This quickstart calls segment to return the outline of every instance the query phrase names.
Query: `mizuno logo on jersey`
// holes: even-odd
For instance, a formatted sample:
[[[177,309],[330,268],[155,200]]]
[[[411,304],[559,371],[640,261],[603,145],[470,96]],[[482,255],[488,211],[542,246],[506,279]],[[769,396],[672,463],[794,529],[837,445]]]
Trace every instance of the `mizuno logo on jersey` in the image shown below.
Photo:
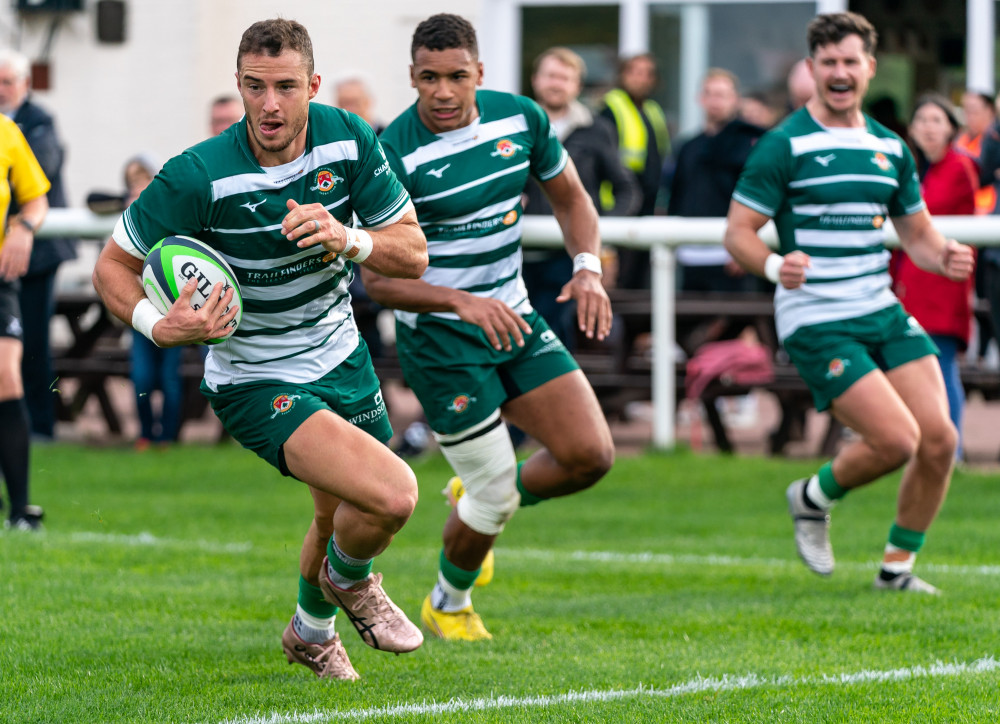
[[[517,144],[508,139],[500,139],[495,146],[495,151],[491,153],[491,157],[499,156],[506,159],[514,156],[518,150],[523,150],[523,146]]]
[[[266,198],[255,203],[251,202],[246,202],[248,203],[241,204],[241,207],[247,208],[251,212],[255,212],[258,206],[266,202]]]
[[[833,153],[823,156],[815,156],[814,160],[819,163],[824,167],[828,167],[831,162],[837,157]]]
[[[441,180],[443,173],[452,165],[449,163],[437,169],[429,169],[426,173],[426,175],[430,175]]]

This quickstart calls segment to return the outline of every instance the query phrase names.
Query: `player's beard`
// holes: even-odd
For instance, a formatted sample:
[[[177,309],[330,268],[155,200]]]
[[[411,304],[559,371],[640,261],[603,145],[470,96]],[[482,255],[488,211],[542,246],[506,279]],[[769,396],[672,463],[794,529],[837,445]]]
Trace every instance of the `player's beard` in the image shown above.
[[[297,139],[304,128],[305,128],[307,115],[302,117],[295,119],[294,124],[288,122],[284,126],[284,130],[292,130],[280,137],[272,139],[266,139],[260,136],[257,124],[250,126],[250,128],[258,145],[265,151],[269,153],[280,153],[286,149]]]

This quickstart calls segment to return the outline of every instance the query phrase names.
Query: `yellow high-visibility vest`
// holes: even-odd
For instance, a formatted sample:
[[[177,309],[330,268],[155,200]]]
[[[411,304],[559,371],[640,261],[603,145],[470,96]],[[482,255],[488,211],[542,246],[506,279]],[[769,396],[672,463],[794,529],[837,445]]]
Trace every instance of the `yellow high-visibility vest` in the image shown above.
[[[624,165],[633,171],[638,173],[645,169],[648,144],[648,132],[647,127],[633,101],[623,89],[613,89],[606,94],[605,102],[614,116],[618,132],[620,156]],[[654,131],[656,145],[662,159],[669,153],[669,135],[665,115],[659,104],[648,98],[642,104],[642,110]]]

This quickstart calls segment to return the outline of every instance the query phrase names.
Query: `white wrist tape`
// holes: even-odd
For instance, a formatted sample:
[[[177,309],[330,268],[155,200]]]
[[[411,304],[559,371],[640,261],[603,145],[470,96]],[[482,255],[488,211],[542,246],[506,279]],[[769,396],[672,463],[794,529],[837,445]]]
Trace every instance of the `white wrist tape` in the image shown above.
[[[366,230],[349,227],[345,227],[345,231],[347,236],[347,245],[342,253],[344,257],[356,263],[361,263],[365,261],[373,250],[373,240],[371,236]]]
[[[764,270],[764,276],[770,281],[775,284],[779,284],[780,274],[780,270],[784,261],[784,257],[776,253],[772,253],[765,259]]]
[[[158,311],[149,299],[142,299],[135,307],[133,311],[131,322],[133,328],[158,346],[153,336],[153,328],[157,322],[164,319],[165,315]]]
[[[589,253],[583,252],[576,255],[573,260],[573,275],[579,271],[586,270],[597,274],[603,277],[602,266],[599,256]]]

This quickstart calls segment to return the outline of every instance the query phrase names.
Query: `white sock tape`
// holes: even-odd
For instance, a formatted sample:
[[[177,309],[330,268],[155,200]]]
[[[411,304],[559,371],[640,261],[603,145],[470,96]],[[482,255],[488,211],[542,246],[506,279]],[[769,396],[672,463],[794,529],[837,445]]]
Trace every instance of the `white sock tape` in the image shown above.
[[[133,311],[131,322],[132,327],[155,344],[159,346],[153,337],[153,328],[157,322],[163,319],[165,315],[159,312],[149,299],[143,299],[138,302]]]

